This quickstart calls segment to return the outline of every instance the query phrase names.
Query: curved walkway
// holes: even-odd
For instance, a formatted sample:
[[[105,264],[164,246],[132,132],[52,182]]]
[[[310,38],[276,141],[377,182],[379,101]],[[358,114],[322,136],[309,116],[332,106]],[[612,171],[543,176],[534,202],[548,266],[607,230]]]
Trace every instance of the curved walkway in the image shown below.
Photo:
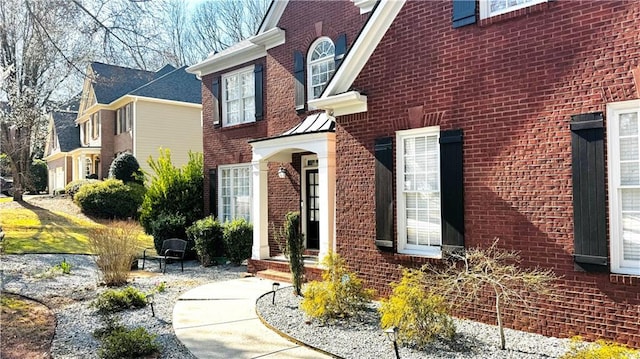
[[[227,359],[262,358],[275,359],[298,358],[319,359],[331,357],[291,342],[265,327],[257,316],[255,309],[255,304],[258,297],[271,290],[272,281],[251,277],[207,284],[188,291],[179,298],[173,310],[173,326],[177,337],[198,359],[221,358]]]

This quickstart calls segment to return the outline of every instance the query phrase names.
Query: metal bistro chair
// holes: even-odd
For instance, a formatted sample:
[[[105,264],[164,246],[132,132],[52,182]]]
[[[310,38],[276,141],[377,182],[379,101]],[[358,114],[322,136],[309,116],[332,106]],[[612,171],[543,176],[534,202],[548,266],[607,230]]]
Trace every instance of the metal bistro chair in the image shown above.
[[[186,251],[187,241],[181,239],[174,238],[170,239],[163,240],[162,248],[159,254],[155,256],[146,256],[146,250],[154,248],[148,248],[143,251],[143,260],[142,269],[144,269],[146,259],[154,259],[159,260],[160,269],[163,269],[163,273],[167,272],[166,271],[167,263],[167,259],[174,260],[179,260],[181,264],[182,273],[184,270],[184,264],[183,266],[184,256]],[[164,270],[162,264],[162,263],[164,260]]]

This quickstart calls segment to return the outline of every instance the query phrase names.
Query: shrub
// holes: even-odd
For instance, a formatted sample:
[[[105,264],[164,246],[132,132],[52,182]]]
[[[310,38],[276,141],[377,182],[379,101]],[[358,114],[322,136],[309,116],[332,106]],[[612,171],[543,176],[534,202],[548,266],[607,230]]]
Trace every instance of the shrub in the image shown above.
[[[636,359],[640,358],[640,351],[632,349],[617,343],[601,340],[599,340],[594,343],[583,343],[580,337],[574,337],[571,342],[569,351],[560,357],[560,359]]]
[[[185,218],[183,214],[160,213],[151,223],[151,234],[154,240],[154,246],[157,253],[160,253],[162,248],[162,244],[165,239],[176,238],[186,238],[185,227]],[[191,244],[191,248],[193,248],[193,242],[189,241]]]
[[[322,273],[323,282],[313,281],[307,284],[303,291],[303,299],[299,307],[309,316],[324,321],[329,319],[342,318],[352,316],[365,307],[368,302],[373,298],[374,292],[369,289],[365,289],[361,281],[355,273],[349,272],[343,259],[337,254],[333,253],[329,253],[322,259],[322,263],[327,269]]]
[[[131,153],[125,152],[117,156],[112,162],[109,169],[109,178],[112,178],[121,180],[125,183],[134,182],[141,184],[144,184],[144,176],[140,168],[140,166],[136,158]]]
[[[81,179],[79,180],[75,180],[67,184],[64,189],[65,193],[67,194],[73,199],[81,187],[88,184],[100,182],[97,180]]]
[[[251,258],[251,253],[253,241],[253,231],[252,224],[248,222],[243,218],[239,218],[230,222],[226,222],[224,226],[224,232],[223,237],[225,246],[227,250],[227,256],[231,262],[237,265],[241,264],[246,259]]]
[[[73,199],[78,204],[83,213],[101,218],[118,219],[123,219],[136,217],[137,211],[143,199],[144,193],[144,186],[134,183],[125,184],[120,180],[112,179],[108,179],[104,181],[83,185]]]
[[[105,284],[109,286],[116,286],[126,283],[132,263],[141,246],[139,238],[139,231],[136,223],[132,222],[118,222],[114,221],[106,224],[106,226],[94,229],[89,236],[89,243],[98,267],[102,274]]]
[[[452,339],[455,333],[455,327],[451,319],[448,315],[444,297],[427,292],[424,283],[424,275],[423,271],[405,269],[400,283],[392,283],[393,293],[387,300],[383,300],[379,311],[381,315],[381,327],[385,329],[394,326],[398,328],[398,339],[400,343],[414,344],[419,348],[425,348],[427,344],[437,337]]]
[[[48,183],[48,167],[46,161],[35,159],[30,165],[28,171],[28,177],[26,183],[26,190],[32,193],[36,194],[45,190],[46,190]]]
[[[197,221],[186,230],[187,237],[194,242],[194,248],[203,266],[207,266],[212,265],[215,257],[222,257],[225,253],[223,234],[224,230],[222,225],[212,217],[207,217]]]
[[[146,294],[135,288],[130,286],[120,290],[116,290],[110,289],[105,291],[101,294],[98,297],[91,305],[97,309],[98,313],[105,316],[111,314],[132,308],[141,308],[146,306]]]
[[[101,359],[130,359],[147,357],[160,352],[160,346],[155,342],[156,336],[149,333],[143,328],[139,327],[132,329],[128,329],[122,326],[119,326],[101,336],[102,344],[98,354]]]
[[[304,279],[304,271],[305,273],[303,253],[304,255],[304,237],[300,230],[300,212],[290,212],[285,215],[284,234],[286,238],[287,248],[287,252],[291,274],[292,282],[296,295],[301,295],[302,284]]]
[[[189,153],[189,162],[181,168],[177,168],[171,163],[170,151],[161,149],[159,158],[155,161],[150,157],[148,161],[150,168],[154,171],[140,211],[140,221],[147,234],[152,234],[152,223],[159,218],[162,214],[180,216],[184,218],[184,229],[203,217],[203,158],[201,153]],[[180,238],[185,239],[183,232]]]

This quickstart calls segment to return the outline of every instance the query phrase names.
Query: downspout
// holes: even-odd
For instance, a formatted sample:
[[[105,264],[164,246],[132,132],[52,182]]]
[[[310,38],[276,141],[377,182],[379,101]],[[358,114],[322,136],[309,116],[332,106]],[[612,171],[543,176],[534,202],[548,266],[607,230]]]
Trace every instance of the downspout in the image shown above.
[[[132,121],[130,132],[131,130],[132,144],[132,151],[133,156],[137,158],[137,143],[136,139],[137,129],[137,106],[138,98],[136,97],[133,102],[132,106],[131,123]]]

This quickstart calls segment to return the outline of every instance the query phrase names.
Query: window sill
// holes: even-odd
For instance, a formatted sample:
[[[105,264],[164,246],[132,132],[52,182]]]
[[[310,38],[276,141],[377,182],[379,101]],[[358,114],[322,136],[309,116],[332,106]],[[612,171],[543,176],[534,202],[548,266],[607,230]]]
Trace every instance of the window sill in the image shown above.
[[[259,121],[254,121],[250,122],[247,122],[238,124],[228,125],[223,125],[217,128],[224,131],[225,130],[232,130],[239,129],[243,128],[250,127],[256,124]]]
[[[640,276],[636,275],[618,274],[613,274],[613,273],[609,275],[609,279],[611,283],[615,284],[631,286],[640,286]]]
[[[522,17],[526,15],[541,12],[551,7],[554,2],[547,1],[542,3],[536,4],[523,8],[515,10],[502,14],[480,19],[479,24],[480,27],[484,27],[489,26],[493,24],[506,21],[512,19]]]

